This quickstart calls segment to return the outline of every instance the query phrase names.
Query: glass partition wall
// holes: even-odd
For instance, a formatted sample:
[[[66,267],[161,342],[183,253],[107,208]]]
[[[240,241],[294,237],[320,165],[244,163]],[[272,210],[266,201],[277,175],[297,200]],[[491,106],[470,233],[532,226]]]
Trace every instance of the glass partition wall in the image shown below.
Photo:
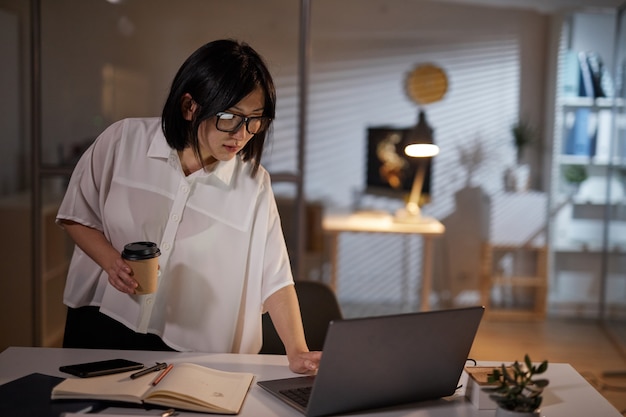
[[[0,190],[0,203],[4,246],[2,292],[2,316],[14,319],[1,321],[0,350],[11,345],[59,346],[62,340],[65,312],[61,297],[73,246],[63,231],[54,224],[54,219],[73,167],[82,153],[109,124],[122,118],[159,116],[172,79],[185,58],[205,42],[220,38],[233,38],[248,41],[264,56],[274,76],[279,98],[277,111],[282,122],[275,125],[263,164],[280,182],[295,183],[294,195],[298,193],[297,138],[297,114],[294,110],[298,61],[298,3],[281,8],[286,24],[275,25],[276,13],[265,5],[249,0],[238,0],[229,7],[214,7],[214,3],[201,0],[168,1],[164,0],[99,0],[86,2],[81,0],[0,0],[0,27],[2,31],[2,129],[4,133]],[[294,158],[272,158],[271,150],[275,147]],[[283,48],[271,48],[279,39]]]
[[[624,174],[626,127],[624,113],[626,55],[621,10],[592,10],[572,13],[563,18],[557,74],[556,110],[554,120],[553,168],[551,178],[551,289],[549,310],[552,315],[618,321],[626,320],[626,212],[624,208],[626,184]]]
[[[58,345],[61,341],[65,310],[60,300],[72,245],[53,222],[71,170],[80,154],[108,124],[123,117],[158,116],[173,75],[185,57],[199,46],[212,39],[230,37],[248,40],[264,55],[275,78],[279,99],[273,135],[263,162],[275,179],[285,180],[285,194],[292,197],[302,185],[297,140],[300,136],[298,119],[299,57],[302,52],[300,42],[299,1],[236,0],[220,7],[204,0],[114,0],[31,0],[0,0],[0,29],[2,33],[2,76],[0,124],[3,133],[0,172],[0,200],[3,246],[0,314],[13,320],[3,320],[0,329],[0,349],[10,345]],[[351,22],[356,27],[346,31],[347,19],[334,20],[329,17],[350,16],[358,2],[345,2],[342,15],[336,2],[315,2],[312,47],[315,58],[312,64],[310,126],[309,172],[318,176],[309,188],[320,197],[328,196],[329,184],[337,185],[330,199],[349,200],[355,178],[355,149],[362,149],[362,135],[368,123],[412,124],[416,108],[404,102],[400,89],[405,71],[418,62],[429,60],[444,64],[454,82],[453,98],[430,112],[437,127],[437,140],[448,150],[437,160],[439,192],[430,209],[440,219],[453,211],[455,187],[448,186],[451,169],[458,166],[457,156],[469,142],[480,144],[479,139],[503,148],[510,124],[502,118],[502,96],[507,96],[507,115],[517,115],[520,82],[517,47],[525,43],[501,36],[498,28],[468,36],[475,23],[428,43],[408,16],[429,15],[405,11],[406,3],[388,0],[390,19],[382,19],[372,10],[368,19]],[[605,262],[607,280],[595,282],[594,316],[619,317],[626,308],[623,250],[610,245],[624,219],[623,202],[612,207],[606,227]],[[465,9],[425,2],[419,6],[443,16],[465,13]],[[388,23],[395,28],[400,21],[408,29],[400,32],[407,37],[399,44],[386,27],[372,28],[370,22]],[[491,161],[473,176],[473,183],[485,185],[496,167]],[[503,88],[490,77],[495,62],[501,63],[504,54],[510,72],[498,70]],[[469,122],[491,127],[473,141],[467,135]],[[517,11],[481,10],[517,22]],[[618,62],[623,61],[623,25],[619,25]],[[624,164],[622,157],[611,172],[620,182]],[[471,182],[460,172],[452,183],[459,187]],[[476,110],[476,90],[490,97]],[[384,95],[388,106],[370,106]],[[618,138],[615,146],[624,154],[624,138]],[[336,103],[341,113],[329,112],[328,103]],[[351,33],[368,33],[372,38],[351,37]],[[565,294],[572,289],[571,282],[562,281]],[[499,180],[493,180],[490,190],[499,191]],[[535,34],[533,19],[525,30]],[[486,124],[484,114],[498,115]],[[328,171],[329,164],[344,170]],[[354,285],[365,285],[360,275]],[[366,77],[356,82],[353,74]],[[426,16],[420,25],[428,27]],[[385,52],[379,56],[376,47]]]
[[[626,2],[617,11],[614,58],[618,101],[614,105],[615,122],[613,128],[614,138],[611,144],[611,159],[608,171],[608,179],[606,189],[607,201],[612,203],[605,209],[604,240],[603,273],[604,277],[601,294],[601,317],[609,334],[622,352],[626,354],[626,289],[626,245],[624,236],[626,220],[626,105],[626,38]]]
[[[2,151],[0,155],[0,232],[4,238],[0,240],[0,269],[3,275],[0,281],[0,325],[0,349],[13,345],[33,345],[35,332],[33,325],[34,306],[31,253],[32,242],[31,211],[31,158],[30,146],[31,128],[31,57],[30,53],[31,31],[31,10],[29,2],[17,0],[0,0],[0,92],[0,144]]]

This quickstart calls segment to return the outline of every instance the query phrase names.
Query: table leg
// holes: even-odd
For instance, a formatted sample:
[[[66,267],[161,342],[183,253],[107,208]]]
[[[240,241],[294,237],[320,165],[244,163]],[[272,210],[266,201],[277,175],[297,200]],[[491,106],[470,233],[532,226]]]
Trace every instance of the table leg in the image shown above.
[[[411,236],[407,235],[403,237],[403,251],[402,274],[401,294],[402,312],[410,312],[413,308],[414,304],[411,299],[409,292],[411,285],[410,263],[411,255]]]
[[[329,253],[330,259],[330,280],[329,285],[335,293],[337,289],[337,281],[338,259],[338,233],[332,232],[334,233],[330,233],[330,240],[329,238],[330,249]]]
[[[421,311],[427,311],[430,309],[430,297],[432,282],[433,251],[433,239],[428,236],[423,236],[423,248],[422,271],[421,300]]]

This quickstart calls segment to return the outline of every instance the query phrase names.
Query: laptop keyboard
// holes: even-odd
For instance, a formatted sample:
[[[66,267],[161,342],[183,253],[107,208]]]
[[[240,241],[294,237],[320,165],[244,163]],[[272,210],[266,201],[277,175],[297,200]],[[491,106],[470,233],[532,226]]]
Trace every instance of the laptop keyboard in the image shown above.
[[[278,391],[283,395],[294,401],[304,407],[308,405],[309,398],[312,390],[312,386],[308,386],[310,387],[305,387],[289,389]]]

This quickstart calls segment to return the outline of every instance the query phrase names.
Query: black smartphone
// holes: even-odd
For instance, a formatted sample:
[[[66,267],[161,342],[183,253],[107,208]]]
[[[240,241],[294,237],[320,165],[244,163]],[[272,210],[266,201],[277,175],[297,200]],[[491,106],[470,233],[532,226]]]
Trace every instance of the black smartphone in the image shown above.
[[[111,359],[113,360],[108,360],[62,366],[58,369],[62,372],[84,378],[99,376],[141,369],[145,366],[141,363],[124,359]]]

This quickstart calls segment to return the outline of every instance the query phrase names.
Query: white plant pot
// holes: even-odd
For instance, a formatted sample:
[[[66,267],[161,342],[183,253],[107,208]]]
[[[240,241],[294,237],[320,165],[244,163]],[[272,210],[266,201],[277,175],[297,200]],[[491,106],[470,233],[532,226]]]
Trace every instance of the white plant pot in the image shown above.
[[[504,172],[504,187],[505,191],[510,192],[525,192],[529,190],[530,186],[530,165],[526,164],[520,164],[513,167],[508,167]]]
[[[530,164],[518,164],[515,169],[516,183],[516,191],[521,192],[526,192],[530,187]]]
[[[533,412],[523,412],[507,410],[499,407],[497,407],[496,410],[495,417],[540,417],[540,412],[541,411],[537,410]]]

